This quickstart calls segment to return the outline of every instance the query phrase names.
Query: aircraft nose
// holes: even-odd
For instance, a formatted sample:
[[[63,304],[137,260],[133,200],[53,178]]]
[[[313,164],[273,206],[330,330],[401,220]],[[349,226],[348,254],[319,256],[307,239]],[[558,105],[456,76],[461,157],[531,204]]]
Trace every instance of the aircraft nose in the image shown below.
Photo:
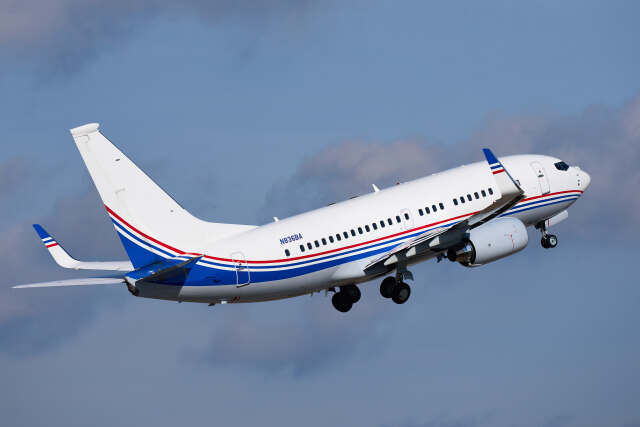
[[[591,179],[589,174],[586,172],[582,170],[581,169],[580,177],[580,181],[583,191],[587,189],[589,187]]]

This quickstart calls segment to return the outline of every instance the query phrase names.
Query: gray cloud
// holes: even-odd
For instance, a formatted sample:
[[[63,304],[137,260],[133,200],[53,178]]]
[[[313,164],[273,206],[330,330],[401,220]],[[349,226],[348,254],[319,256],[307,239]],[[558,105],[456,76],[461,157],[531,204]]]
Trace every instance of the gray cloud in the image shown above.
[[[105,2],[97,0],[64,0],[52,1],[42,0],[2,0],[0,4],[0,46],[13,56],[24,59],[35,59],[62,72],[73,71],[97,54],[121,43],[156,17],[163,14],[195,17],[206,24],[215,25],[225,21],[250,24],[249,28],[255,29],[267,24],[273,19],[277,20],[279,26],[297,27],[311,5],[309,1],[274,0],[257,0],[245,2],[238,2],[227,0],[208,1],[200,0],[187,0],[178,3],[164,0],[145,0],[134,2],[119,0]]]
[[[370,292],[349,314],[348,322],[345,322],[345,315],[330,308],[329,298],[319,295],[284,302],[274,303],[263,310],[253,309],[254,305],[243,307],[234,307],[233,312],[228,312],[222,307],[216,309],[226,311],[217,324],[211,340],[204,352],[198,351],[196,358],[201,362],[217,366],[231,365],[260,370],[274,375],[289,374],[297,377],[315,373],[359,351],[365,351],[369,354],[382,338],[376,328],[369,327],[375,322],[384,321],[390,312],[381,310],[382,305],[375,303],[376,294]],[[273,315],[273,304],[278,304],[283,304],[277,316]]]
[[[269,214],[284,216],[321,206],[332,201],[342,200],[352,195],[371,191],[371,183],[385,186],[419,177],[459,164],[481,160],[481,147],[490,147],[500,155],[523,153],[534,153],[554,155],[588,171],[592,177],[591,186],[584,198],[578,202],[580,206],[569,222],[571,229],[601,235],[614,231],[618,233],[639,232],[640,218],[629,213],[640,211],[640,200],[633,196],[640,183],[640,94],[618,108],[591,106],[579,114],[559,117],[549,116],[533,116],[491,115],[467,140],[444,146],[435,146],[426,140],[396,141],[390,143],[358,142],[351,141],[326,148],[304,161],[290,178],[276,184],[266,196],[264,213],[267,221]],[[602,207],[607,207],[607,226],[603,227]]]

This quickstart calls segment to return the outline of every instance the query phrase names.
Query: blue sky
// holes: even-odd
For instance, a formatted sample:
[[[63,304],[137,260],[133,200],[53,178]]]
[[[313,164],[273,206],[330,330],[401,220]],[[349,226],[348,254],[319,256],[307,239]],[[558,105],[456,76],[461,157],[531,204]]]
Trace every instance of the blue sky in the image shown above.
[[[457,2],[445,5],[425,2],[292,2],[287,0],[240,2],[187,0],[179,5],[161,0],[100,2],[30,0],[0,3],[0,124],[3,153],[0,159],[1,240],[0,323],[0,410],[11,425],[174,425],[178,423],[411,426],[640,426],[638,311],[640,296],[633,269],[640,228],[636,195],[640,179],[640,61],[636,52],[638,5],[634,2]],[[561,245],[551,252],[541,249],[537,232],[530,231],[530,247],[510,258],[472,271],[450,263],[418,265],[411,301],[399,307],[380,298],[376,282],[363,286],[363,300],[347,315],[338,314],[323,295],[269,303],[216,307],[135,299],[122,288],[11,291],[12,284],[74,276],[54,266],[29,225],[40,221],[76,256],[104,260],[124,255],[67,129],[98,120],[104,133],[190,211],[203,218],[222,222],[261,223],[368,191],[372,182],[385,186],[481,158],[479,149],[487,145],[500,154],[531,152],[556,155],[589,171],[593,185],[557,229]]]

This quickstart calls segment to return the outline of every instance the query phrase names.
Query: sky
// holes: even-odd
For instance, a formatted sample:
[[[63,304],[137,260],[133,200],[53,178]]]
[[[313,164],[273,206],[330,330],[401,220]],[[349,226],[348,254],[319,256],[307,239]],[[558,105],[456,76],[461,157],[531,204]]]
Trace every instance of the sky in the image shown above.
[[[387,427],[566,426],[640,426],[640,342],[638,335],[640,292],[635,272],[640,224],[640,201],[635,197],[640,181],[640,62],[637,52],[639,4],[631,1],[434,2],[332,1],[187,1],[0,0],[0,268],[0,412],[6,425],[27,426],[220,424],[225,425],[361,425]],[[75,257],[90,260],[124,259],[125,255],[67,130],[88,122],[101,122],[101,131],[186,208],[204,220],[260,224],[370,191],[372,183],[384,187],[483,158],[479,149],[490,146],[498,155],[529,153],[554,155],[591,173],[591,186],[554,231],[560,242],[554,250],[542,250],[536,230],[529,230],[530,246],[512,257],[471,270],[455,264],[427,262],[415,267],[411,299],[400,307],[379,296],[377,281],[362,285],[363,299],[347,314],[338,313],[323,294],[259,304],[216,306],[138,299],[119,286],[14,291],[11,285],[80,276],[56,267],[30,226],[41,222]]]

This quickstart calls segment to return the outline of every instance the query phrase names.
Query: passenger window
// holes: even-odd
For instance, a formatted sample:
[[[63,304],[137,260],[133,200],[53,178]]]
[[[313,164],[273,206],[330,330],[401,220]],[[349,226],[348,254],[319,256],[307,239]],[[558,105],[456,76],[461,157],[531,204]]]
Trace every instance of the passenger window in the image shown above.
[[[343,235],[346,240],[348,237],[348,232],[344,231],[346,232],[343,232]]]
[[[299,247],[300,247],[300,251],[303,252],[305,251],[305,249],[304,245],[301,244]]]
[[[363,234],[363,231],[361,227],[358,227],[358,232],[359,234]]]
[[[444,204],[443,203],[439,203],[439,206],[442,211],[444,208]]]
[[[401,220],[400,216],[396,216],[396,220],[398,224],[399,222],[400,224]]]
[[[472,197],[469,193],[467,196],[468,201],[472,201]]]
[[[326,239],[324,238],[321,239],[323,245],[326,245],[327,243]]]
[[[388,221],[388,225],[392,225],[393,223],[391,218],[387,218],[389,219],[386,221]]]
[[[464,197],[460,197],[460,201],[461,203],[465,203],[465,201]]]
[[[285,249],[285,254],[288,258],[290,256],[290,252],[289,249]]]
[[[339,241],[341,241],[341,237],[339,233],[337,234],[336,235],[336,239]]]
[[[317,239],[314,243],[316,248],[320,246],[319,242]]]
[[[410,216],[409,218],[409,214],[405,212],[404,215],[405,219],[408,220],[409,220]]]
[[[312,249],[312,245],[309,241],[309,243],[307,243],[307,247],[310,251]]]
[[[437,209],[436,205],[432,205],[432,209],[434,213],[435,211],[436,213]]]
[[[481,190],[482,197],[486,197],[486,193],[485,190]]]
[[[365,225],[365,228],[366,232],[370,232],[370,228],[369,225]]]
[[[453,199],[454,206],[455,204],[457,207],[458,203],[457,199]]]
[[[493,195],[493,191],[492,188],[488,188],[488,191],[490,195]]]
[[[420,216],[423,216],[424,214],[423,210],[420,208],[418,211]]]
[[[430,214],[430,210],[429,207],[425,207],[425,210],[426,214]]]
[[[478,192],[475,192],[474,195],[476,199],[479,199],[479,195]]]
[[[331,244],[332,242],[333,244],[334,240],[333,236],[329,236],[329,240]]]
[[[378,228],[376,223],[374,223],[376,222],[372,223],[372,226],[374,230],[378,230],[376,229]]]
[[[382,219],[380,222],[380,226],[383,228],[385,227],[385,223]]]
[[[351,234],[352,236],[356,236],[356,233],[354,229],[351,229]]]

